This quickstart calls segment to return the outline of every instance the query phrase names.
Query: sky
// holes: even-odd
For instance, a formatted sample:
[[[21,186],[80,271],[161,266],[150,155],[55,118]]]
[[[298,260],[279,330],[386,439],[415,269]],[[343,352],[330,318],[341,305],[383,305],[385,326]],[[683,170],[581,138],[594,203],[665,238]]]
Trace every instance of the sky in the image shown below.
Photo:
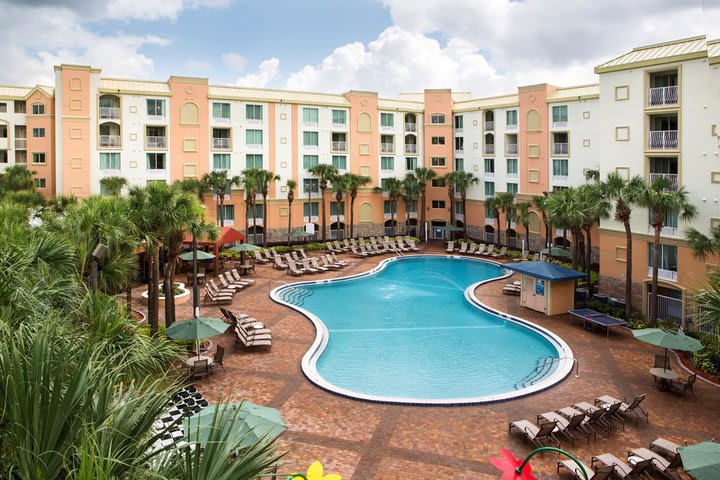
[[[172,75],[208,77],[212,84],[342,93],[351,89],[375,91],[386,97],[431,88],[450,88],[482,97],[516,92],[518,86],[545,82],[563,87],[597,82],[592,68],[637,46],[704,34],[711,38],[720,38],[720,0],[284,0],[0,0],[0,72],[0,85],[53,85],[53,66],[62,63],[84,64],[102,69],[102,76],[166,81]]]

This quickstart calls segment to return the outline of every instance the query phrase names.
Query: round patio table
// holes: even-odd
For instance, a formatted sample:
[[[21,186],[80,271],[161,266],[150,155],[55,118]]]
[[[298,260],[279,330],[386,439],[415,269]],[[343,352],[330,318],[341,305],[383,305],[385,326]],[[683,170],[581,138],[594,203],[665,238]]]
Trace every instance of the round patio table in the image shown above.
[[[201,355],[199,356],[195,356],[191,357],[186,360],[186,365],[190,367],[193,367],[195,362],[198,361],[207,360],[208,362],[208,366],[214,365],[213,364],[213,358],[210,356]]]
[[[651,368],[650,372],[653,376],[661,379],[659,386],[661,390],[670,390],[670,383],[674,380],[676,380],[680,377],[677,373],[669,369],[666,369],[657,367],[655,368]]]

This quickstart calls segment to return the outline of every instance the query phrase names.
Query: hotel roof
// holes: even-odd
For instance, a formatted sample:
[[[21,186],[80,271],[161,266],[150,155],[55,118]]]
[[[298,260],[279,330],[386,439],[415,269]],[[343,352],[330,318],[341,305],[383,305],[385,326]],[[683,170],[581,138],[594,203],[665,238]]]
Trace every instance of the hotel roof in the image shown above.
[[[100,79],[99,91],[102,93],[129,93],[151,95],[157,95],[170,96],[170,88],[167,82],[134,80],[128,79],[104,78]]]
[[[631,51],[602,64],[595,68],[595,73],[604,73],[628,69],[641,66],[648,66],[661,64],[676,61],[689,60],[699,58],[703,58],[707,56],[707,44],[706,37],[703,35],[694,37],[650,45],[635,48]]]
[[[350,103],[343,95],[281,90],[250,88],[226,86],[210,86],[208,94],[209,98],[240,100],[265,101],[270,102],[321,105],[349,107]]]
[[[707,40],[707,47],[709,60],[709,64],[720,63],[720,39],[713,40]]]
[[[54,94],[54,88],[42,85],[38,85],[33,87],[4,86],[0,86],[0,98],[9,99],[24,100],[36,89],[41,91],[51,98]]]
[[[378,110],[390,110],[405,111],[420,112],[424,111],[424,102],[411,101],[400,99],[383,99],[381,97],[378,101]]]
[[[559,88],[554,92],[547,96],[547,103],[555,102],[599,98],[599,84],[591,84],[589,85],[563,88]]]
[[[517,106],[519,103],[519,98],[518,94],[500,96],[476,99],[467,101],[456,102],[453,107],[453,111],[467,111],[491,108],[499,108]]]

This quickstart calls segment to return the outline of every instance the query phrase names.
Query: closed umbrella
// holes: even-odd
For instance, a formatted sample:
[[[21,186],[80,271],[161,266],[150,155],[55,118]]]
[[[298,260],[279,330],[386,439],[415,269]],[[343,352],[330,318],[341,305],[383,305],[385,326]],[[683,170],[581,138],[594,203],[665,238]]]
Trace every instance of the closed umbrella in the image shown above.
[[[684,471],[692,475],[697,480],[714,480],[718,479],[718,472],[720,472],[720,444],[710,441],[706,441],[693,445],[680,447],[678,451],[681,457]]]
[[[217,318],[191,318],[193,319],[177,322],[173,324],[165,330],[165,334],[170,338],[184,340],[196,340],[196,355],[200,356],[199,347],[199,340],[224,333],[230,325]]]
[[[665,348],[665,366],[667,362],[668,349],[693,352],[703,349],[702,344],[696,339],[682,334],[678,334],[670,330],[655,328],[632,330],[632,332],[635,338],[646,343]]]
[[[244,243],[242,244],[236,245],[228,249],[228,251],[237,252],[241,252],[241,263],[244,264],[244,256],[245,252],[256,251],[261,248],[254,245]]]
[[[216,255],[199,250],[197,252],[197,260],[209,260],[215,258]],[[180,255],[180,258],[185,261],[193,261],[193,251],[189,251]]]

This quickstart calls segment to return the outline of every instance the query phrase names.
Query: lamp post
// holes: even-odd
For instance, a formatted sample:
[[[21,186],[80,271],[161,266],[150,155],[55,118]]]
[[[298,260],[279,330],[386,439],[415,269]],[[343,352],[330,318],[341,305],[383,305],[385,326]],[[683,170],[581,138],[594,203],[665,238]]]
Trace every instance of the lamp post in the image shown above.
[[[90,277],[91,283],[91,288],[94,293],[98,291],[98,282],[99,268],[98,263],[106,256],[107,252],[107,248],[103,243],[99,243],[93,251],[91,255],[92,259],[91,264],[91,273]]]
[[[198,276],[197,253],[197,241],[194,229],[193,229],[192,233],[193,265],[193,314],[196,319],[199,315],[199,297]]]

